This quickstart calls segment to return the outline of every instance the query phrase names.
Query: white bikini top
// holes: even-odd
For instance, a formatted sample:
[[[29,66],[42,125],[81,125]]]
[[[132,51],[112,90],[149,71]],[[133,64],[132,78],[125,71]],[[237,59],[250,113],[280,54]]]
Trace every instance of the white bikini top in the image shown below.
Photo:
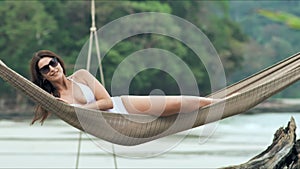
[[[92,103],[96,101],[95,96],[91,89],[87,85],[80,83],[77,82],[72,79],[68,79],[70,80],[79,86],[82,92],[83,93],[87,103]],[[119,97],[111,97],[111,98],[113,102],[114,108],[106,110],[109,112],[115,113],[128,114],[128,113],[122,102],[121,98]],[[76,104],[72,104],[70,105],[79,107],[82,105]]]
[[[95,96],[91,89],[87,85],[80,83],[77,82],[72,79],[70,79],[70,80],[79,86],[86,100],[87,105],[89,103],[95,102],[96,101]]]

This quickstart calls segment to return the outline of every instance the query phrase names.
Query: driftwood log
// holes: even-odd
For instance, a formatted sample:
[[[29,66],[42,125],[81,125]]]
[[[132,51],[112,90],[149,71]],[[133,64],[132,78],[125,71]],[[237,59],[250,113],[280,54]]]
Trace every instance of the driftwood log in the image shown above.
[[[223,169],[300,169],[300,140],[296,140],[296,126],[294,118],[292,117],[288,124],[286,128],[282,127],[278,129],[274,135],[274,138],[272,143],[267,149],[244,164],[222,168]]]

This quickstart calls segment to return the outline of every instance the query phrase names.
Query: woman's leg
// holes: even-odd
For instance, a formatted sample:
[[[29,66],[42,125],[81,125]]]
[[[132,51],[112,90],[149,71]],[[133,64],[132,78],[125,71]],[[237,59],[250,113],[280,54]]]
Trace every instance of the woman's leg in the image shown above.
[[[122,101],[127,111],[131,114],[147,114],[159,116],[166,116],[182,112],[191,112],[197,110],[202,107],[218,101],[210,98],[191,96],[121,96]]]

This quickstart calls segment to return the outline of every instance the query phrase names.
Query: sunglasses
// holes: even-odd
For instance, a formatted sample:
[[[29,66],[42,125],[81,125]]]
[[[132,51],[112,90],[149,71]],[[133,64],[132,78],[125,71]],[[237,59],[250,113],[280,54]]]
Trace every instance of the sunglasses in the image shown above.
[[[56,58],[52,58],[48,64],[39,69],[39,70],[42,74],[46,74],[50,72],[50,67],[48,66],[55,67],[59,64],[57,63],[59,63],[57,59]]]

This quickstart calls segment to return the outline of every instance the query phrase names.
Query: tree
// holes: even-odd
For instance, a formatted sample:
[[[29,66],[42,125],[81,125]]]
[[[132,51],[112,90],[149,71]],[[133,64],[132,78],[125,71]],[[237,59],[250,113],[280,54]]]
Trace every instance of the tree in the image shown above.
[[[126,1],[124,2],[100,2],[96,3],[97,9],[97,15],[101,25],[125,15],[141,12],[160,12],[169,13],[178,16],[187,20],[199,27],[208,37],[210,39],[220,55],[227,73],[239,67],[239,63],[241,62],[243,47],[246,45],[247,39],[237,24],[230,20],[228,10],[228,3],[226,2],[177,1],[148,1],[136,2]],[[107,60],[113,59],[104,63],[107,65],[116,65],[120,63],[124,57],[133,52],[144,48],[155,47],[171,51],[185,61],[193,71],[197,81],[200,91],[205,91],[204,93],[209,93],[210,86],[208,77],[205,68],[194,52],[189,49],[183,44],[172,39],[155,35],[156,36],[138,36],[122,42],[113,48],[110,53],[114,55],[114,56],[107,55]],[[146,93],[152,88],[158,87],[167,91],[174,91],[169,93],[178,93],[177,87],[174,80],[168,77],[164,73],[156,71],[148,74],[144,72],[142,77],[135,77],[136,83],[133,84],[135,90],[134,93]],[[114,70],[114,66],[110,66],[105,75],[107,77],[111,77]],[[158,81],[162,82],[161,85],[153,84]],[[188,33],[183,31],[178,34],[184,34]],[[166,80],[162,81],[161,77],[165,77]],[[110,85],[109,79],[107,85]],[[152,81],[152,84],[148,83]]]
[[[29,78],[28,67],[28,63],[34,52],[41,49],[47,49],[52,50],[63,57],[66,63],[68,74],[72,73],[75,61],[82,47],[88,39],[91,22],[90,17],[90,1],[50,1],[38,0],[36,1],[0,1],[0,50],[0,55],[1,59],[18,72]],[[172,14],[178,16],[187,20],[199,27],[208,37],[219,53],[225,66],[227,73],[237,68],[241,59],[240,54],[243,49],[247,39],[237,24],[230,19],[228,11],[229,7],[228,2],[214,1],[216,2],[195,1],[96,1],[96,24],[98,28],[114,20],[126,15],[142,12],[159,12]],[[110,51],[103,61],[107,87],[109,89],[111,77],[117,65],[127,56],[138,50],[150,48],[159,48],[172,52],[186,62],[195,75],[199,89],[206,94],[210,92],[210,86],[208,76],[203,65],[194,52],[182,43],[171,38],[157,35],[139,35],[127,39],[114,46]],[[166,94],[180,94],[175,80],[171,76],[164,72],[157,70],[150,70],[141,73],[133,79],[131,89],[131,94],[148,94],[154,89],[160,89],[166,92]],[[0,91],[1,95],[15,95],[6,84],[1,85]],[[180,70],[177,66],[176,73],[185,79],[185,75]],[[182,30],[177,33],[183,35],[188,32]],[[208,55],[204,51],[203,55]]]
[[[3,61],[9,65],[15,70],[25,76],[29,78],[29,74],[28,65],[29,61],[32,56],[34,51],[43,47],[51,37],[53,32],[57,29],[57,24],[53,17],[45,12],[43,4],[37,1],[0,1],[0,14],[1,18],[0,23],[0,34],[1,38],[0,43],[0,56]],[[2,94],[11,94],[12,90],[6,90],[9,88],[1,87],[0,89]]]

